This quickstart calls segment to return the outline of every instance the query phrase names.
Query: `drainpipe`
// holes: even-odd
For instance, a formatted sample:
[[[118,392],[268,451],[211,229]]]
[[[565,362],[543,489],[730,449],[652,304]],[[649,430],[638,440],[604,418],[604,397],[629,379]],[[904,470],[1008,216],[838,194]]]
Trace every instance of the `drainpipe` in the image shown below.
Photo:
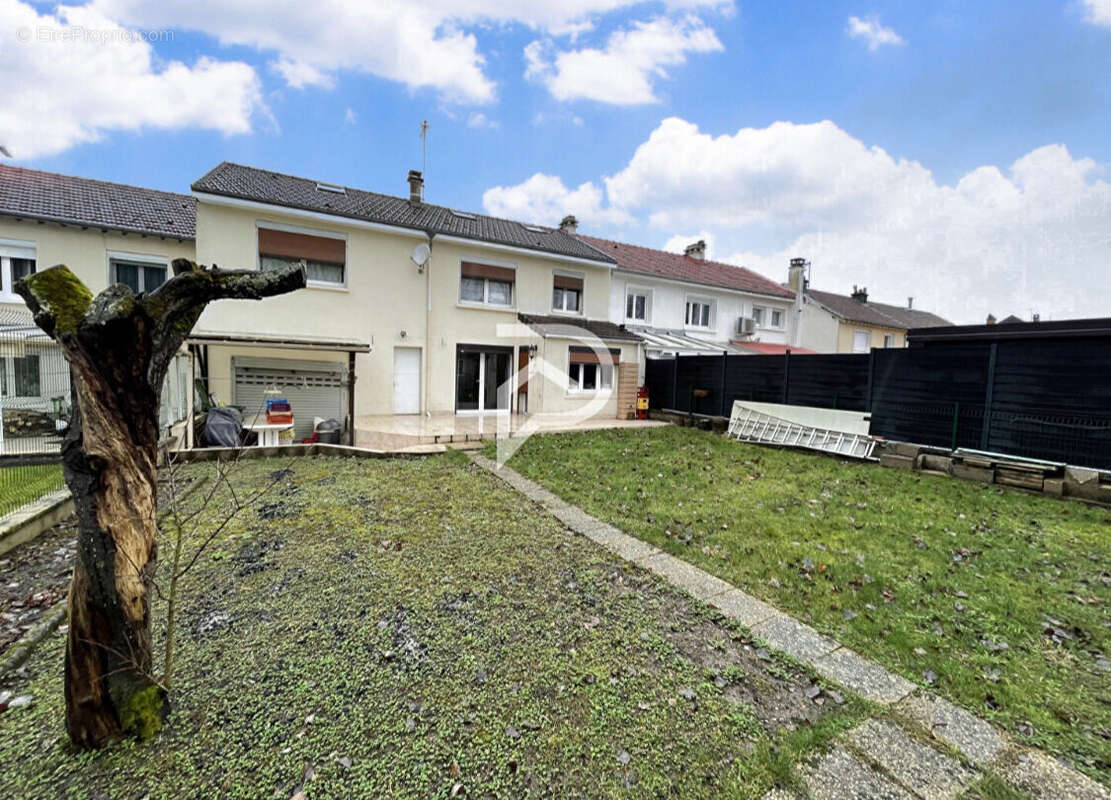
[[[425,266],[426,288],[425,348],[424,348],[422,388],[422,407],[426,418],[431,416],[429,405],[429,388],[431,367],[430,367],[432,348],[431,314],[432,310],[432,287],[431,276],[433,259],[432,255],[435,233],[431,230],[426,230],[430,254]]]

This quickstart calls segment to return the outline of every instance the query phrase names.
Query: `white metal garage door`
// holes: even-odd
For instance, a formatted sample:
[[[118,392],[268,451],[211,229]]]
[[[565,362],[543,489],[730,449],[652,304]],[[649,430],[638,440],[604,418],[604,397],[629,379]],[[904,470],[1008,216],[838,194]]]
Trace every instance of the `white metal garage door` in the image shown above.
[[[265,411],[266,389],[275,388],[291,402],[295,420],[295,436],[297,441],[312,435],[314,417],[333,418],[344,424],[346,417],[347,378],[345,365],[337,362],[320,362],[277,359],[261,359],[237,357],[233,359],[234,383],[234,404],[243,408],[246,418]]]

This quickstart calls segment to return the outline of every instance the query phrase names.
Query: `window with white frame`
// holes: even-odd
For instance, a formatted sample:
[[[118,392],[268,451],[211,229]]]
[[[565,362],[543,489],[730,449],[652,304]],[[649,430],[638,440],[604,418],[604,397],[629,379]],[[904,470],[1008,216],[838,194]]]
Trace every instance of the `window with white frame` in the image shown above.
[[[313,233],[290,226],[281,226],[276,223],[258,224],[259,269],[263,271],[277,270],[289,265],[300,265],[305,268],[308,285],[338,288],[346,287],[346,238],[338,234],[328,234],[322,231]]]
[[[567,313],[578,314],[582,313],[582,301],[584,280],[581,275],[557,272],[553,274],[553,294],[552,307],[553,311]]]
[[[109,254],[109,285],[120,283],[127,285],[136,293],[145,292],[149,293],[165,282],[167,275],[167,264],[165,259],[126,254]]]
[[[754,324],[758,327],[763,327],[766,315],[765,308],[757,306],[753,306],[753,315]]]
[[[884,335],[884,348],[891,348],[895,347],[895,338],[894,334],[888,333]]]
[[[0,394],[4,397],[37,398],[41,395],[40,363],[39,354],[28,354],[23,356],[0,358]]]
[[[650,302],[649,293],[648,291],[629,288],[626,294],[626,301],[625,318],[630,321],[647,323],[649,316],[649,308]]]
[[[568,393],[590,393],[612,391],[614,384],[614,368],[619,359],[619,350],[611,350],[601,355],[592,347],[570,347],[569,352],[568,385]]]
[[[707,301],[688,299],[686,305],[685,325],[692,327],[698,327],[707,328],[711,327],[712,313],[712,303]]]
[[[870,352],[871,335],[869,330],[854,330],[852,353],[866,353]]]
[[[510,308],[513,304],[513,291],[515,280],[515,268],[471,262],[462,262],[461,269],[459,298],[461,303],[478,304]]]
[[[783,311],[780,309],[771,309],[771,327],[778,329],[783,327]]]
[[[0,240],[0,294],[9,298],[17,298],[14,292],[14,286],[17,281],[28,276],[36,271],[36,250],[34,242],[11,241]]]

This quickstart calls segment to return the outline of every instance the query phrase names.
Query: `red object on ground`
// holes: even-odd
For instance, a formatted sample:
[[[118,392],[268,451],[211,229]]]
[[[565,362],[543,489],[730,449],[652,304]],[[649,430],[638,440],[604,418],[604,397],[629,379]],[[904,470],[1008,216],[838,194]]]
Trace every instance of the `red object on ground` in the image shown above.
[[[752,351],[756,353],[768,355],[782,355],[789,350],[794,355],[817,354],[816,351],[804,348],[789,345],[759,342],[734,341],[730,343],[736,347]]]
[[[649,393],[647,387],[643,386],[638,389],[636,408],[636,419],[647,419],[649,412]]]

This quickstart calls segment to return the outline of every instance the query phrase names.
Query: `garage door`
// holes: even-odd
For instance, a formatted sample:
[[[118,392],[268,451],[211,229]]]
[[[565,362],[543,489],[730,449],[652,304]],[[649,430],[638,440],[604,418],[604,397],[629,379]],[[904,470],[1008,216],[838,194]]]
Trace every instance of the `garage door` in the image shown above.
[[[345,365],[337,362],[320,362],[273,359],[233,358],[234,385],[234,405],[242,408],[246,417],[265,411],[266,390],[275,389],[290,401],[294,413],[296,441],[312,435],[314,417],[333,418],[344,424],[346,417],[347,378]]]

